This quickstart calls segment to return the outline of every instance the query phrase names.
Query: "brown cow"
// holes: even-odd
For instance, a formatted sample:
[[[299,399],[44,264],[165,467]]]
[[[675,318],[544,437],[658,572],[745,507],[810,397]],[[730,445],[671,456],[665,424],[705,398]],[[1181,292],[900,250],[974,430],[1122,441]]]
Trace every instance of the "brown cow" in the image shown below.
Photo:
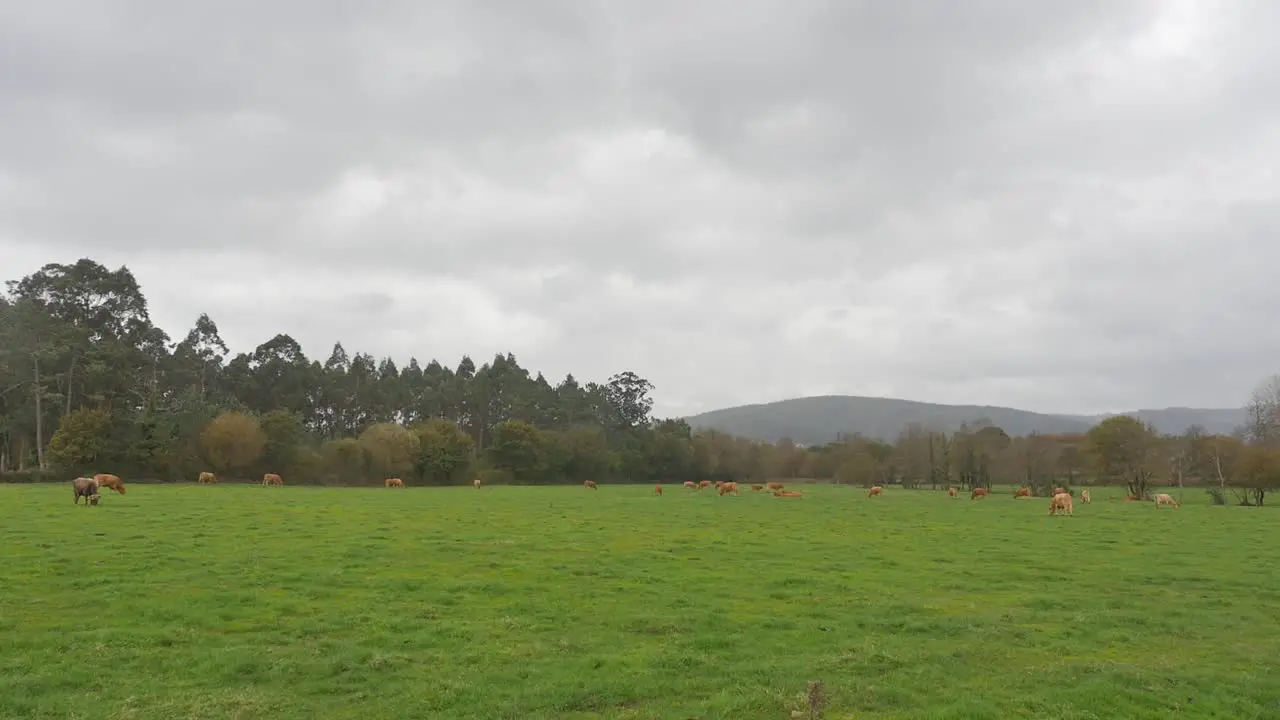
[[[473,485],[476,490],[481,490],[482,480],[478,477],[473,480]]]
[[[875,486],[870,488],[868,493],[868,497],[872,497],[882,495],[884,489],[880,486]]]
[[[1083,489],[1081,495],[1081,500],[1087,504],[1091,504],[1091,498],[1089,489]]]
[[[398,478],[389,478],[384,481],[385,488],[404,488],[405,486],[402,480]]]
[[[93,476],[93,479],[97,481],[100,487],[108,488],[120,494],[125,494],[125,488],[120,478],[114,475],[108,474],[98,474]]]
[[[954,487],[948,487],[948,495],[953,498],[958,497],[958,489]]]
[[[83,496],[86,500],[86,507],[90,504],[96,505],[99,494],[99,482],[92,478],[81,477],[73,480],[74,504],[79,504],[79,499]]]
[[[798,498],[802,497],[802,493],[793,491],[789,491],[775,490],[773,493],[775,497]]]
[[[663,489],[661,485],[656,485],[654,491],[656,495],[661,496],[663,493]]]
[[[1060,512],[1069,515],[1073,515],[1073,497],[1069,494],[1064,492],[1055,494],[1052,499],[1049,511],[1049,515],[1053,515]]]
[[[1019,488],[1015,489],[1013,495],[1015,499],[1020,498],[1031,498],[1031,492],[1030,488]]]
[[[711,486],[712,482],[704,480],[699,483],[699,490],[704,489]]]
[[[1176,509],[1180,507],[1179,503],[1173,499],[1170,495],[1164,493],[1161,493],[1154,495],[1154,501],[1157,509],[1163,505],[1169,505]]]
[[[698,489],[697,484],[692,481],[685,481],[683,485],[687,489],[691,489],[695,490]]]
[[[753,492],[757,492],[762,491],[765,489],[763,485],[755,484],[754,483],[751,487]]]
[[[971,501],[989,495],[989,491],[987,488],[983,488],[979,487],[972,490],[971,497]]]
[[[776,491],[784,489],[784,484],[780,483],[775,482],[767,484],[767,489]]]
[[[720,497],[726,494],[739,495],[738,484],[735,482],[729,482],[725,483],[722,483],[718,489]]]
[[[263,485],[276,485],[283,486],[283,480],[278,474],[272,473],[266,473],[263,478]]]
[[[200,472],[198,479],[198,484],[217,484],[216,474],[209,472]]]
[[[1074,491],[1066,488],[1054,488],[1052,495],[1064,494],[1072,495],[1074,498]]]
[[[596,490],[598,490],[597,484],[593,481],[587,480],[584,483],[584,487]]]

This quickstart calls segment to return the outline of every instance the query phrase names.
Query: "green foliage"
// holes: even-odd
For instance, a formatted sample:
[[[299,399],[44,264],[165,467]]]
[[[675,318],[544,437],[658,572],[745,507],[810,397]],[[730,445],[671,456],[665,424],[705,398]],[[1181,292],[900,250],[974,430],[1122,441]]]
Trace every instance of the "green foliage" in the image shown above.
[[[52,467],[65,473],[78,475],[92,470],[103,456],[109,452],[112,427],[111,415],[103,410],[82,409],[73,412],[63,419],[58,430],[49,441],[49,460]]]
[[[260,425],[266,441],[259,463],[264,473],[273,472],[278,474],[293,475],[297,465],[298,456],[307,440],[307,432],[300,419],[296,414],[283,410],[273,410],[263,415],[260,420]]]
[[[472,461],[474,446],[472,439],[454,422],[442,419],[433,419],[413,428],[418,440],[418,449],[414,462],[416,474],[421,481],[432,484],[451,484],[458,480]]]
[[[0,483],[20,484],[64,482],[70,479],[65,473],[55,470],[26,469],[24,470],[17,470],[0,473]]]
[[[495,428],[493,443],[487,451],[494,468],[507,471],[517,483],[535,483],[547,481],[547,471],[552,467],[555,453],[547,438],[532,424],[517,419],[501,423]]]

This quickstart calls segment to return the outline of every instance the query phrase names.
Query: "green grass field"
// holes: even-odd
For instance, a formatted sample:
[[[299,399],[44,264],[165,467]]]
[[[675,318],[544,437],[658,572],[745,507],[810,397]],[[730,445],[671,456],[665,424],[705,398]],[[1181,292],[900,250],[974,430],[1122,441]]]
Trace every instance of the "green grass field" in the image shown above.
[[[669,486],[663,498],[640,486],[404,490],[241,486],[129,486],[126,496],[105,493],[98,508],[74,507],[68,486],[0,486],[0,718],[484,718],[788,718],[802,708],[807,680],[823,680],[829,700],[824,718],[1057,718],[1280,718],[1280,515],[1269,509],[1209,506],[1200,490],[1187,490],[1181,510],[1107,500],[1105,488],[1071,518],[1047,517],[1048,499],[1015,501],[1005,493],[975,503],[936,492],[892,489],[876,500],[853,488],[814,486],[799,500],[751,494],[723,498]]]

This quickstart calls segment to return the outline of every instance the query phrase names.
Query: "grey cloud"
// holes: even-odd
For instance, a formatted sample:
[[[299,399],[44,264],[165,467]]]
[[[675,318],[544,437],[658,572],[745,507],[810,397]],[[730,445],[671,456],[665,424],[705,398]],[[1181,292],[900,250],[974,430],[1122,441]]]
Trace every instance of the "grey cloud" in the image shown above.
[[[157,316],[175,336],[204,310],[242,347],[290,331],[317,357],[338,339],[351,349],[448,361],[507,350],[550,376],[597,378],[630,367],[656,382],[660,407],[679,412],[807,393],[848,392],[1077,412],[1172,404],[1233,405],[1272,367],[1279,347],[1258,332],[1276,298],[1268,271],[1280,258],[1275,116],[1280,9],[1267,3],[1094,0],[1067,3],[775,0],[723,3],[534,1],[492,6],[453,0],[338,7],[292,2],[205,5],[118,0],[104,3],[10,4],[0,9],[0,253],[25,265],[88,256],[138,267]],[[191,298],[185,273],[199,275],[208,291]]]

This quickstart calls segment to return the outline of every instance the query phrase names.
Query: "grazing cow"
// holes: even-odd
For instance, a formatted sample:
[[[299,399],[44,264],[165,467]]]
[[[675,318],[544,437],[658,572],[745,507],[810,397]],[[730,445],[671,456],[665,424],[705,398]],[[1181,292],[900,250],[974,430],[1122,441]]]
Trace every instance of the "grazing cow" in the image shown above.
[[[123,483],[119,477],[109,474],[97,474],[92,478],[98,482],[100,487],[108,488],[120,494],[125,494],[125,488]]]
[[[1065,493],[1074,497],[1074,491],[1070,489],[1064,488],[1055,488],[1052,494],[1054,495],[1061,494]]]
[[[776,491],[784,489],[784,484],[775,482],[773,483],[767,483],[767,489]]]
[[[398,478],[387,478],[384,482],[386,488],[404,488],[405,486],[402,480]]]
[[[661,496],[663,493],[663,489],[661,485],[656,485],[654,490],[656,495]]]
[[[704,489],[711,486],[712,482],[704,480],[699,483],[699,490]]]
[[[765,489],[763,485],[755,484],[754,483],[751,487],[753,492],[757,492],[762,491]]]
[[[1180,507],[1179,503],[1174,500],[1170,495],[1163,493],[1159,493],[1154,496],[1155,505],[1158,508],[1163,505],[1169,505],[1176,509]]]
[[[1069,515],[1073,515],[1073,497],[1069,494],[1064,492],[1055,494],[1052,499],[1049,514],[1050,515],[1058,514],[1060,512]]]
[[[720,496],[727,494],[739,495],[738,484],[735,482],[728,482],[721,484],[718,490]]]
[[[584,482],[584,487],[589,488],[594,490],[598,490],[597,484],[593,481],[588,480]]]
[[[215,474],[210,472],[200,472],[198,479],[198,484],[216,484],[217,480]]]
[[[948,495],[953,498],[958,497],[958,489],[954,487],[948,487]]]
[[[690,489],[694,490],[698,489],[697,484],[692,481],[685,481],[683,485],[686,489]]]
[[[1015,499],[1024,497],[1029,498],[1031,497],[1031,492],[1030,488],[1019,488],[1014,491],[1013,495]]]
[[[1091,504],[1091,498],[1089,489],[1083,489],[1081,495],[1081,500],[1086,504]]]
[[[884,489],[880,486],[875,486],[870,488],[868,493],[868,497],[872,497],[882,495]]]
[[[97,499],[99,495],[99,482],[92,478],[81,477],[73,480],[74,504],[79,504],[79,499],[83,496],[86,500],[86,506],[90,504],[97,504]]]
[[[789,491],[775,490],[773,493],[775,497],[798,498],[802,497],[802,493],[793,491]]]
[[[971,501],[989,495],[989,490],[986,488],[979,487],[973,489],[971,495]]]
[[[272,473],[264,474],[263,485],[274,485],[283,486],[283,480],[278,474]]]
[[[724,485],[724,481],[715,481],[714,486],[718,489]]]

